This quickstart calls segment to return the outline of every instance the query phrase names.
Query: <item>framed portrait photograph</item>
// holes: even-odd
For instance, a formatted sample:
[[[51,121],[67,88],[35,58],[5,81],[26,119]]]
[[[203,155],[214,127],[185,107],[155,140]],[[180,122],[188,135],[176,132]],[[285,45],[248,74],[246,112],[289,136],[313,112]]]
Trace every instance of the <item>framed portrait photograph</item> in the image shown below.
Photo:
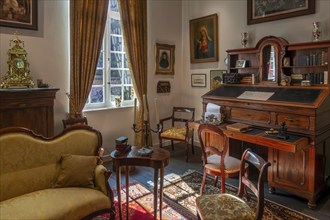
[[[246,62],[246,60],[237,60],[235,66],[235,68],[245,68]]]
[[[195,63],[212,62],[218,61],[218,14],[213,14],[211,15],[191,20],[190,21],[190,51],[191,63]]]
[[[227,73],[227,70],[210,70],[210,89],[212,90],[216,88],[223,83],[223,75]]]
[[[206,74],[191,74],[191,86],[194,87],[206,87]]]
[[[269,0],[247,0],[247,24],[249,25],[258,23],[271,21],[304,15],[311,14],[315,13],[315,0],[299,0],[281,1],[281,4],[277,1]]]
[[[175,45],[171,45],[163,44],[156,43],[155,52],[156,57],[155,62],[156,60],[155,67],[156,67],[155,74],[161,74],[174,75],[174,68],[175,54],[174,56],[175,49]]]
[[[0,0],[0,26],[26,29],[37,30],[38,28],[37,15],[38,14],[37,9],[37,0],[26,0],[22,1],[18,0],[10,0],[12,1],[4,0]]]

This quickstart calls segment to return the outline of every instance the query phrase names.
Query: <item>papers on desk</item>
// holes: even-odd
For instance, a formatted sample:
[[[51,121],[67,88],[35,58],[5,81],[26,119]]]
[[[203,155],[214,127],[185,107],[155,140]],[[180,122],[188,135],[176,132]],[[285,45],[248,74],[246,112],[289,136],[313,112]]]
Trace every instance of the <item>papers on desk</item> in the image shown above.
[[[274,93],[275,92],[260,92],[250,91],[246,91],[244,92],[239,96],[237,98],[243,99],[258,100],[265,101],[269,99]]]
[[[220,112],[221,106],[212,103],[208,103],[206,107],[206,110],[204,114],[204,121],[207,122],[212,122],[210,123],[216,122],[220,123],[222,120],[221,114]]]

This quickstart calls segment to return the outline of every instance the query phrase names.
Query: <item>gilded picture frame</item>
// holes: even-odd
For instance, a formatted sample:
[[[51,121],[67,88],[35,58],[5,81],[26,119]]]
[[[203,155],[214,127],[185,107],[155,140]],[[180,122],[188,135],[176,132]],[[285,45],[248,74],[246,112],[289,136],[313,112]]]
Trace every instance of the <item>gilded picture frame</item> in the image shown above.
[[[175,45],[171,45],[165,44],[156,43],[155,50],[155,56],[156,54],[155,61],[155,74],[161,74],[170,75],[174,75],[175,52]]]
[[[206,74],[191,74],[191,86],[194,87],[206,87]]]
[[[218,47],[218,15],[216,14],[206,16],[190,20],[190,51],[191,63],[196,63],[213,62],[218,61],[219,57],[218,52],[219,48]]]
[[[315,13],[315,0],[304,0],[286,1],[282,1],[282,5],[278,1],[268,0],[247,0],[247,24],[250,25],[259,23],[272,21],[276,20],[289,18],[293,17],[306,15]]]
[[[38,30],[38,8],[37,6],[39,1],[35,0],[15,1],[15,5],[13,1],[0,0],[0,26],[8,27],[13,28],[29,29],[34,30]]]
[[[216,88],[222,84],[223,82],[223,75],[227,73],[227,70],[210,70],[210,90],[212,90]]]

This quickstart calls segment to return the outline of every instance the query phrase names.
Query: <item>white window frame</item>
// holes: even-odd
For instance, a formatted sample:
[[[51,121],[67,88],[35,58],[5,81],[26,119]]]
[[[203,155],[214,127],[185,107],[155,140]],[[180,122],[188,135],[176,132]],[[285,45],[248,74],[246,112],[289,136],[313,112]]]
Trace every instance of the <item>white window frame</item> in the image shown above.
[[[109,4],[108,16],[107,17],[107,21],[104,34],[102,47],[99,55],[103,54],[103,67],[97,67],[97,71],[103,71],[103,85],[92,85],[92,88],[99,87],[103,87],[103,97],[104,102],[100,103],[90,103],[91,94],[89,94],[89,99],[88,99],[84,108],[84,111],[88,111],[108,109],[112,109],[126,107],[132,107],[134,103],[134,97],[131,100],[124,100],[124,86],[131,86],[133,89],[133,84],[124,84],[124,70],[131,71],[127,68],[124,68],[124,54],[126,54],[125,49],[123,35],[119,35],[111,34],[111,18],[115,19],[120,20],[120,16],[119,12],[110,11],[112,10]],[[122,93],[122,101],[120,107],[116,107],[115,101],[111,101],[111,95],[110,93],[112,85],[110,83],[110,79],[111,69],[114,70],[115,69],[122,71],[121,78],[121,84],[116,84],[112,87],[121,87]],[[111,62],[111,53],[122,53],[122,67],[120,68],[110,68]],[[115,51],[111,51],[111,36],[118,36],[122,37],[122,51],[120,52]],[[133,96],[135,95],[133,91]]]

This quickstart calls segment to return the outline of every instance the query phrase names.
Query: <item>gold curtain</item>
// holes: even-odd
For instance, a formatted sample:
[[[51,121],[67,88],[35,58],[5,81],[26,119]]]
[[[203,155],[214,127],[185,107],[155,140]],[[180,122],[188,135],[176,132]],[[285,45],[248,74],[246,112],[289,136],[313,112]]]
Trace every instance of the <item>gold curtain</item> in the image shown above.
[[[98,61],[104,33],[105,26],[107,18],[108,6],[109,1],[107,0],[99,1],[101,0],[82,0],[84,1],[71,0],[70,3],[70,92],[69,101],[70,109],[69,111],[70,117],[82,117],[82,111],[84,107],[91,89]]]
[[[140,104],[137,109],[136,120],[136,124],[137,128],[141,128],[143,125],[143,115],[144,111],[148,111],[148,104],[146,109],[144,109],[143,96],[144,94],[147,100],[147,0],[118,0],[119,4],[119,8],[121,19],[124,39],[128,62],[133,82],[134,89],[138,100]],[[144,137],[141,132],[135,135],[135,145],[140,146],[144,145]],[[149,135],[148,145],[152,145],[151,135]]]

